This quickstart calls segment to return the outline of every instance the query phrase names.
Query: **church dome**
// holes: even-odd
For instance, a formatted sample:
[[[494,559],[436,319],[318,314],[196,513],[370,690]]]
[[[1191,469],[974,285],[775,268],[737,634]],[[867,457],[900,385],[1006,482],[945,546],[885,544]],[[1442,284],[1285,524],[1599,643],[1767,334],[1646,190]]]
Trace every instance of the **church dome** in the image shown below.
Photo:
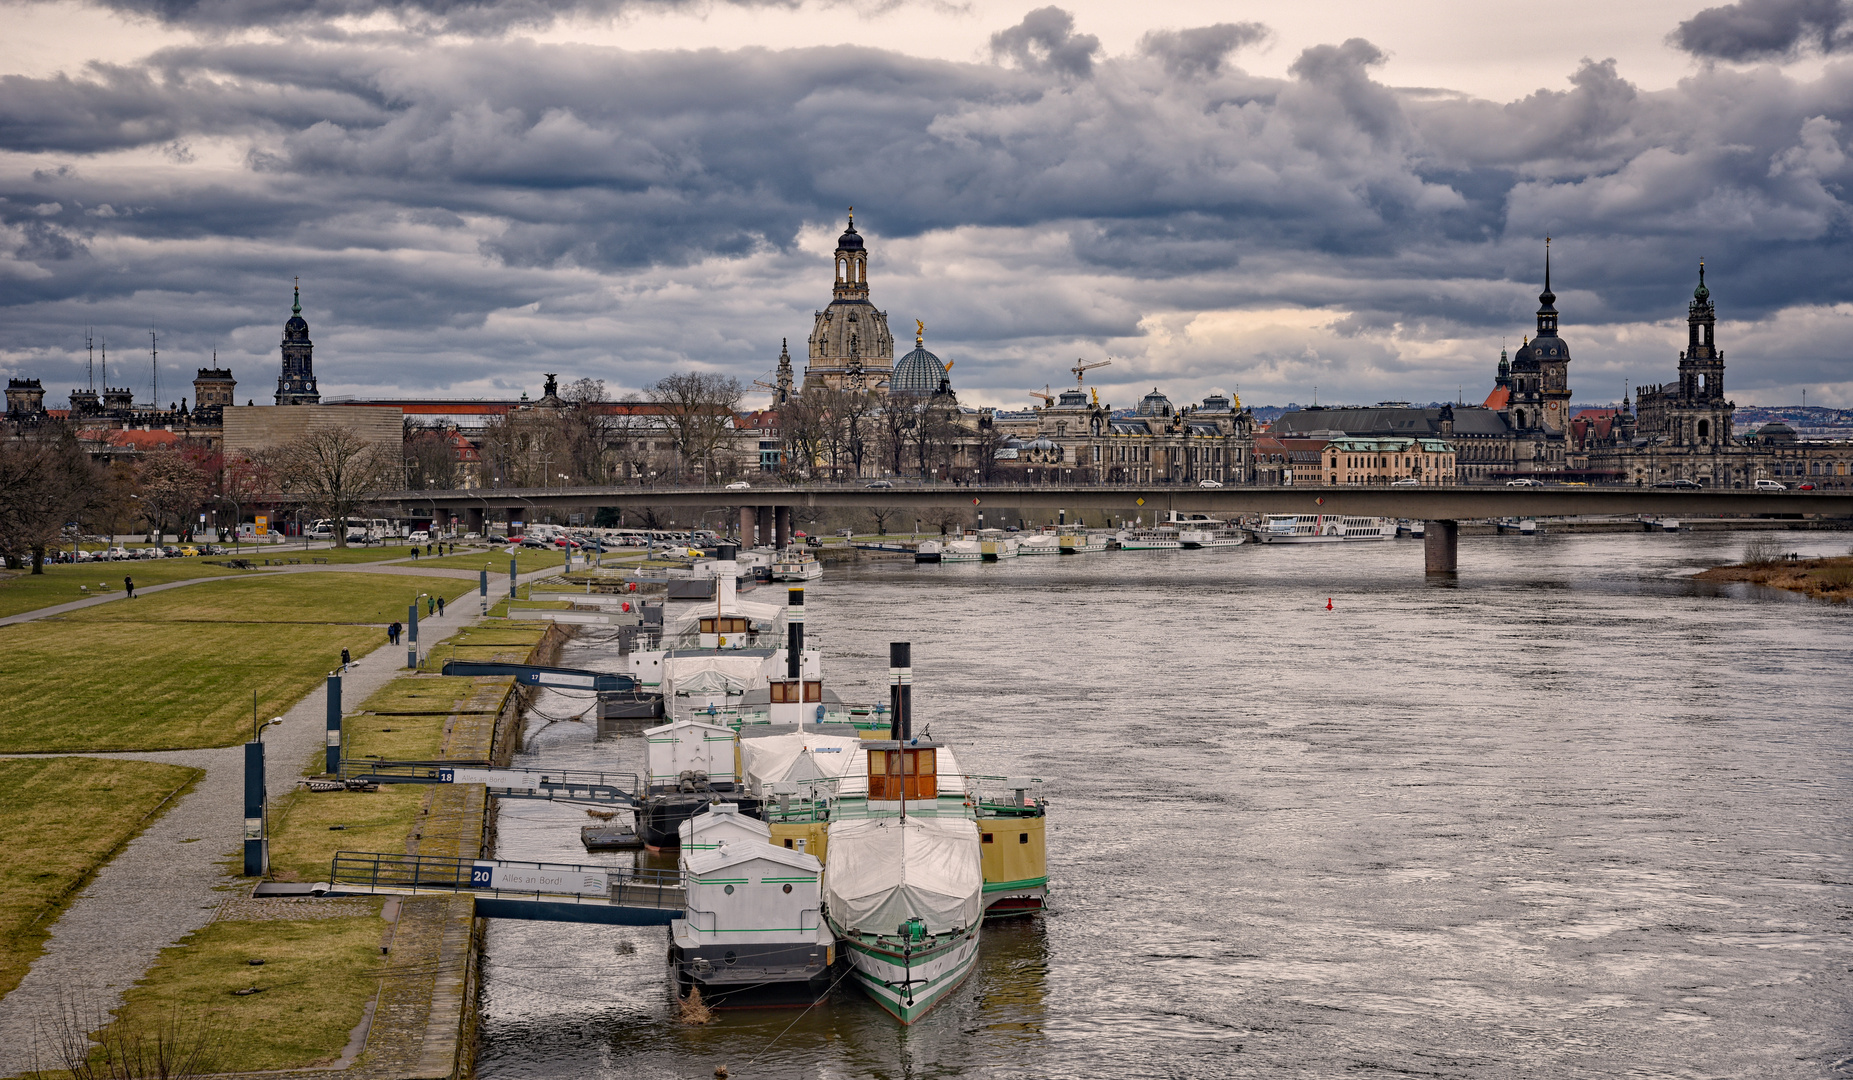
[[[839,238],[837,250],[861,250],[865,247],[863,240],[854,227],[852,213],[845,231]]]
[[[1137,408],[1136,415],[1143,416],[1154,416],[1167,417],[1173,415],[1173,406],[1167,397],[1154,387],[1153,391],[1144,396]]]
[[[935,354],[925,349],[923,345],[919,346],[896,362],[890,382],[890,393],[929,395],[937,391],[947,375],[946,367]]]

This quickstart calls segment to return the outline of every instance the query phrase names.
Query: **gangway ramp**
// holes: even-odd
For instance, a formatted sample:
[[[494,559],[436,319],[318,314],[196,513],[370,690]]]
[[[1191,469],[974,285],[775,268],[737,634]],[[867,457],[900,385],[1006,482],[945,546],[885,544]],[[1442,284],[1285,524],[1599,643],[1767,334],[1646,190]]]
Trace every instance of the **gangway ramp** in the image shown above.
[[[348,758],[341,760],[339,773],[341,780],[383,784],[485,784],[489,794],[496,797],[634,807],[642,803],[641,788],[637,774],[600,771],[493,767],[484,762],[383,760],[371,758]]]
[[[635,925],[667,925],[684,914],[687,894],[680,871],[601,865],[588,865],[341,851],[333,856],[326,896],[402,896],[440,893],[472,895],[477,916],[540,921]]]

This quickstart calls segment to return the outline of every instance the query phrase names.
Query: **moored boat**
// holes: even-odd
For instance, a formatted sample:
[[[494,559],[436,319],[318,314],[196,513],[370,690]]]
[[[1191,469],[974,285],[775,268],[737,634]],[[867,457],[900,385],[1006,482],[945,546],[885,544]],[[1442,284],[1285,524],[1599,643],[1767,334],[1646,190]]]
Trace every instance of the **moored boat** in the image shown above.
[[[1042,532],[1023,538],[1018,545],[1018,554],[1023,555],[1060,554],[1062,550],[1060,543],[1060,537],[1052,533]]]
[[[915,549],[915,563],[936,563],[941,561],[943,546],[941,542],[936,540],[927,540],[919,543]]]
[[[794,548],[781,553],[772,563],[771,576],[773,581],[806,581],[820,578],[823,574],[823,566],[813,555],[806,551]]]
[[[1002,530],[988,529],[979,533],[977,541],[982,559],[986,561],[997,561],[1016,557],[1020,552],[1019,541]]]
[[[944,563],[961,562],[977,562],[985,559],[981,543],[974,537],[969,536],[956,540],[950,541],[943,545],[939,560]]]
[[[1385,540],[1395,539],[1396,533],[1395,519],[1376,517],[1311,514],[1283,515],[1267,515],[1255,533],[1255,538],[1262,543],[1328,543]]]
[[[1136,528],[1123,530],[1116,535],[1115,539],[1120,550],[1176,550],[1182,547],[1178,530],[1171,528]]]
[[[1061,552],[1065,554],[1075,554],[1097,552],[1107,550],[1107,536],[1103,533],[1094,533],[1076,530],[1060,533],[1059,544]]]

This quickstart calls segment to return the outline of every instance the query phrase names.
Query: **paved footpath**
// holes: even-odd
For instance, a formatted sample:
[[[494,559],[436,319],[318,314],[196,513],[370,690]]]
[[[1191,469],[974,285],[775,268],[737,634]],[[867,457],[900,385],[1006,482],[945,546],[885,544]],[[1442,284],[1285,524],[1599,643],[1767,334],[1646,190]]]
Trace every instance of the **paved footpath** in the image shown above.
[[[136,587],[137,597],[171,589],[219,582],[249,580],[256,576],[302,573],[378,573],[474,580],[479,579],[479,571],[440,567],[419,567],[416,560],[408,559],[372,563],[324,565],[296,565],[276,567],[261,567],[249,575],[234,574],[183,580]],[[24,612],[0,618],[0,626],[32,621],[127,598],[125,593],[111,593]],[[558,573],[562,570],[557,567],[539,574]],[[498,579],[493,572],[491,578],[492,590]],[[504,575],[499,579],[505,589],[507,579]],[[534,577],[531,573],[522,580]]]
[[[37,1068],[34,1050],[45,1022],[74,996],[103,1011],[119,1006],[122,994],[153,964],[160,950],[211,921],[220,904],[243,887],[226,872],[228,859],[241,858],[243,835],[243,748],[234,746],[199,750],[51,755],[130,759],[186,765],[207,770],[197,785],[103,868],[54,925],[46,948],[17,988],[0,1000],[0,1078]],[[283,724],[266,729],[266,778],[272,799],[286,794],[302,778],[305,766],[325,749],[326,691],[324,684],[283,714]],[[389,644],[356,661],[343,680],[343,705],[350,708],[404,671],[405,650]],[[444,617],[420,617],[421,643],[433,643],[481,620],[478,604],[466,597],[449,606]],[[416,571],[425,576],[475,576],[463,571],[429,568]],[[560,573],[555,567],[522,576],[523,582]],[[374,565],[377,572],[406,573],[414,568]],[[359,567],[314,567],[318,570],[353,571]]]

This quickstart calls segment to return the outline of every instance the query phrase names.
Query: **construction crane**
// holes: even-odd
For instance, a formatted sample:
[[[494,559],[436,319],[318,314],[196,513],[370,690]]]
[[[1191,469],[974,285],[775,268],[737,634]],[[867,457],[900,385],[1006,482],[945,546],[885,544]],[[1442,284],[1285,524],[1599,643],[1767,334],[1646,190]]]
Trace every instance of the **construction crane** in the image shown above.
[[[1054,396],[1047,392],[1050,388],[1045,383],[1045,392],[1028,391],[1029,396],[1042,399],[1045,406],[1052,405],[1054,400]]]
[[[1090,363],[1082,359],[1078,359],[1077,364],[1070,369],[1076,376],[1078,386],[1082,385],[1085,371],[1107,366],[1111,364],[1111,359]]]

